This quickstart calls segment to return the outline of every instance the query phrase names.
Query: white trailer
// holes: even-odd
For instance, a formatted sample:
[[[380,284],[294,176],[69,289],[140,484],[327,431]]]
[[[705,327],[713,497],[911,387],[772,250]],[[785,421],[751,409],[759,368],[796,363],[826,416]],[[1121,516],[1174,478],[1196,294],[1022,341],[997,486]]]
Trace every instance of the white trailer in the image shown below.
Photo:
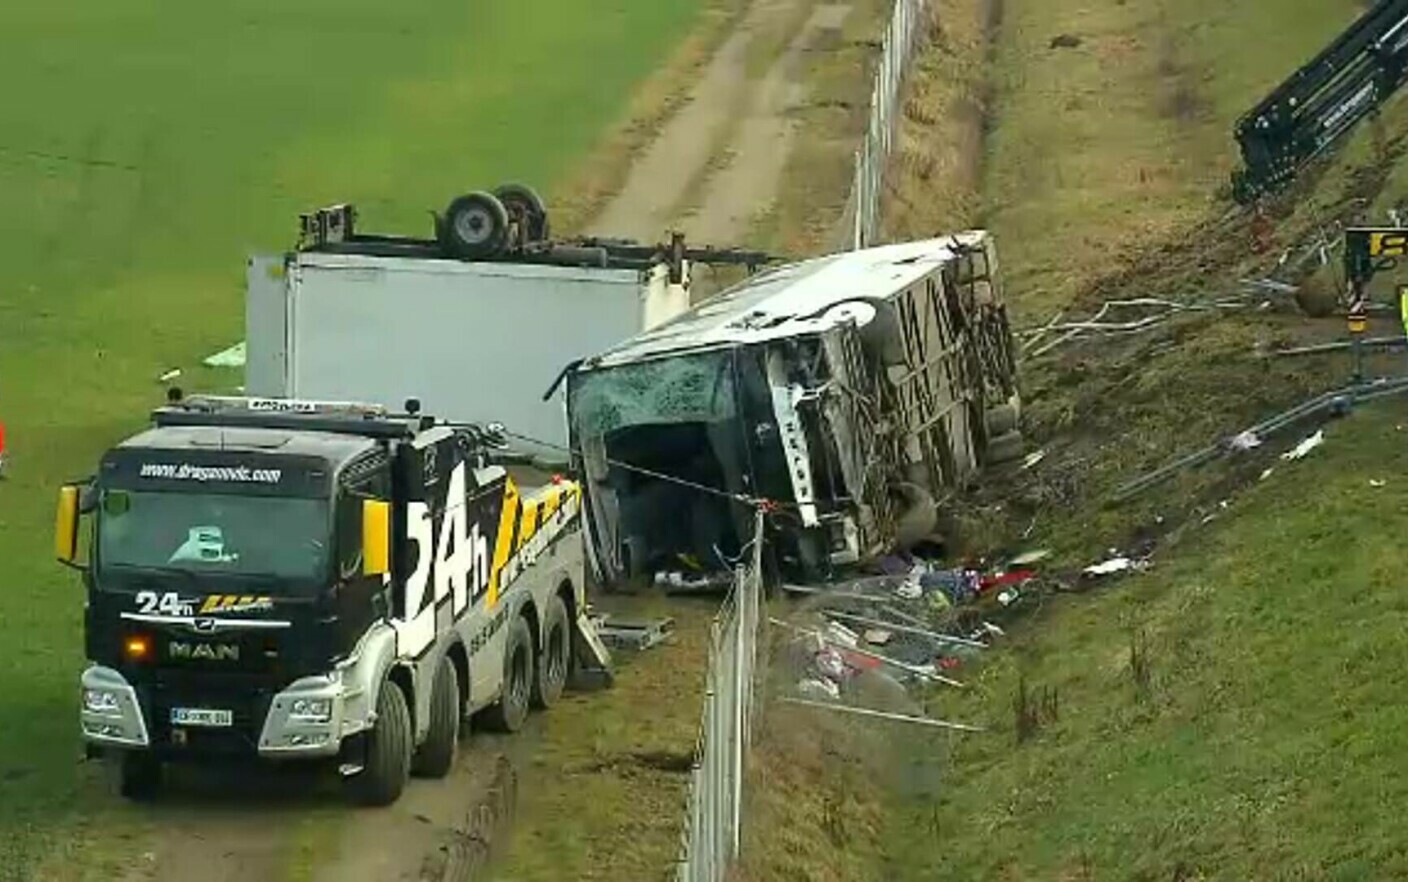
[[[524,452],[547,460],[560,459],[568,441],[561,400],[543,397],[565,364],[612,346],[681,313],[688,305],[687,278],[675,284],[663,263],[644,270],[461,261],[442,259],[297,252],[282,256],[256,256],[249,261],[246,311],[246,390],[253,396],[367,401],[398,410],[408,398],[418,398],[425,409],[455,421],[504,423],[512,432],[546,442],[554,447],[509,442]]]
[[[542,463],[564,464],[569,441],[562,398],[549,394],[568,366],[683,314],[690,304],[690,267],[695,262],[757,265],[768,260],[766,255],[731,250],[687,249],[677,234],[667,244],[649,245],[614,239],[549,239],[546,209],[529,188],[508,184],[492,193],[478,192],[456,198],[436,221],[435,239],[364,234],[355,230],[355,209],[345,204],[304,215],[299,246],[288,254],[252,256],[247,265],[245,394],[264,397],[370,402],[398,411],[409,398],[450,421],[503,424],[510,449]]]

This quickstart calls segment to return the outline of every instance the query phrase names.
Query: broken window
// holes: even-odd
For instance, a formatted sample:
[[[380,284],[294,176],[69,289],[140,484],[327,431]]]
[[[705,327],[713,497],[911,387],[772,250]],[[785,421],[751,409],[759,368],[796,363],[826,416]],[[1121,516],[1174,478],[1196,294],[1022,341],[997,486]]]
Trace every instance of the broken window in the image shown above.
[[[632,426],[666,423],[712,423],[732,418],[736,412],[734,388],[731,377],[729,350],[716,350],[696,354],[656,359],[579,374],[574,378],[571,393],[573,428],[579,438],[589,439]]]

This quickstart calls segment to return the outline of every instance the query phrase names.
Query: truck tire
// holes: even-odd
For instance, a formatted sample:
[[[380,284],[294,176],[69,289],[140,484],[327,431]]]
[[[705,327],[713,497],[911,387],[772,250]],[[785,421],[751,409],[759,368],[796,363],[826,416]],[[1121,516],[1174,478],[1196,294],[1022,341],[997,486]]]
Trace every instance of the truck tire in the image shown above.
[[[120,781],[120,794],[127,799],[140,802],[149,802],[155,799],[161,789],[163,778],[162,762],[149,753],[145,752],[128,751],[121,756]]]
[[[488,727],[500,732],[511,733],[521,728],[529,712],[530,696],[535,671],[532,635],[527,620],[520,615],[515,618],[508,634],[504,652],[504,678],[502,694],[499,700],[485,710],[484,717]]]
[[[476,191],[455,198],[447,208],[442,227],[445,245],[454,257],[467,260],[487,258],[496,255],[504,248],[508,234],[509,220],[506,208],[495,195],[483,191]]]
[[[544,634],[543,643],[537,666],[537,675],[533,680],[530,701],[532,707],[541,710],[546,709],[556,702],[562,693],[570,673],[571,651],[571,632],[566,605],[560,596],[554,595],[549,601],[545,612],[543,630]]]
[[[986,453],[987,463],[991,465],[1000,465],[1021,459],[1025,451],[1024,440],[1020,432],[1012,431],[993,438],[987,446]]]
[[[447,654],[441,658],[435,678],[431,700],[429,727],[425,741],[416,752],[411,765],[411,774],[434,778],[443,778],[453,767],[457,756],[460,727],[460,698],[457,668]]]
[[[492,192],[504,206],[511,219],[519,222],[524,244],[542,242],[546,241],[550,236],[550,228],[545,203],[534,189],[526,185],[514,183],[508,183],[497,188]]]
[[[376,704],[377,719],[373,728],[364,735],[367,739],[365,763],[363,770],[347,780],[348,793],[355,803],[367,806],[386,806],[396,801],[404,789],[409,773],[412,751],[411,719],[406,696],[397,684],[389,680],[382,684]]]

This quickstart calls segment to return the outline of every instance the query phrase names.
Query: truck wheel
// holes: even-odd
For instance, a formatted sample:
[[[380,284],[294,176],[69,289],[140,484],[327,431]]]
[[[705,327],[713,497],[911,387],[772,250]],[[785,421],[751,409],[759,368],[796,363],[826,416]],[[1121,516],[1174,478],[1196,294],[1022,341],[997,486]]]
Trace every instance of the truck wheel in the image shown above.
[[[413,774],[441,779],[452,769],[457,755],[458,739],[460,728],[460,699],[457,669],[447,654],[442,657],[435,678],[431,702],[429,728],[425,741],[416,753],[411,768]]]
[[[506,243],[509,221],[506,208],[496,196],[488,192],[476,191],[458,197],[451,202],[444,217],[443,232],[447,247],[454,256],[463,259],[473,259],[490,257],[500,252]]]
[[[123,797],[134,801],[147,802],[153,800],[160,791],[163,779],[162,763],[148,752],[126,752],[122,755],[120,774],[120,792]]]
[[[558,700],[564,688],[570,672],[571,648],[571,634],[566,605],[560,596],[554,595],[549,601],[544,619],[544,642],[537,666],[537,675],[532,681],[531,706],[538,709],[546,709]]]
[[[411,720],[405,695],[397,684],[389,680],[382,685],[376,704],[377,719],[373,728],[367,733],[365,765],[362,771],[348,779],[349,794],[356,803],[369,806],[384,806],[395,802],[402,793],[408,776],[412,750]]]
[[[529,710],[531,686],[535,670],[532,635],[526,620],[521,615],[515,618],[508,636],[504,654],[504,674],[503,693],[499,700],[486,710],[485,719],[490,727],[500,732],[511,733],[521,728]]]
[[[526,185],[511,183],[496,188],[493,193],[503,204],[511,219],[519,223],[524,243],[544,242],[550,237],[550,231],[546,206],[536,191]]]

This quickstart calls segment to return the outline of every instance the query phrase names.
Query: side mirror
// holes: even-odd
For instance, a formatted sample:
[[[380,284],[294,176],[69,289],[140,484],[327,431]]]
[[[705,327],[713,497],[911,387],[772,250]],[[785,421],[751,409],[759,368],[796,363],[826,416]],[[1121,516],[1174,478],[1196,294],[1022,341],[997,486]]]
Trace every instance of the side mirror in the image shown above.
[[[373,576],[387,574],[390,569],[391,525],[391,506],[389,502],[371,499],[364,499],[362,523],[363,564],[362,571],[364,575]]]
[[[73,485],[66,485],[60,490],[55,522],[54,546],[56,558],[63,563],[72,565],[76,563],[78,551],[78,535],[80,488]]]

